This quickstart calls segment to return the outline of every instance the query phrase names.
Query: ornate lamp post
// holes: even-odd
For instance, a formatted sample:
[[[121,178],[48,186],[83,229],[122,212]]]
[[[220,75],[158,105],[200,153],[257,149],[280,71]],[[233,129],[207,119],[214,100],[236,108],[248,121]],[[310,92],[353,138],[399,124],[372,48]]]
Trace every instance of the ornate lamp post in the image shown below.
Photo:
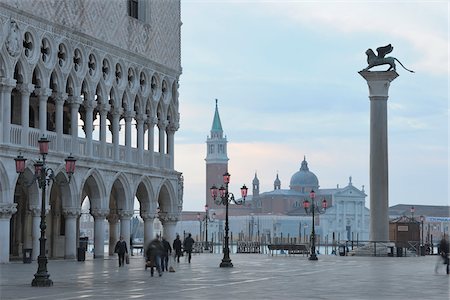
[[[221,205],[225,205],[226,209],[225,222],[225,234],[223,252],[223,258],[220,267],[233,267],[230,257],[229,240],[229,226],[228,213],[229,203],[233,202],[238,205],[244,204],[248,189],[244,184],[241,188],[241,195],[243,200],[236,200],[233,194],[228,192],[228,187],[230,180],[230,175],[228,172],[223,175],[223,179],[225,186],[224,188],[223,184],[219,189],[214,185],[210,188],[211,194],[216,204]]]
[[[214,212],[212,218],[209,213],[209,210],[208,205],[205,205],[205,216],[202,218],[200,213],[197,214],[197,218],[200,222],[200,229],[201,227],[201,223],[204,222],[205,222],[205,245],[204,249],[205,251],[209,251],[208,238],[208,221],[213,221],[214,219],[215,214]]]
[[[327,203],[326,198],[322,200],[322,211],[321,209],[315,202],[315,194],[314,190],[311,190],[310,194],[311,202],[311,206],[308,200],[304,200],[303,202],[303,206],[307,214],[312,213],[312,221],[311,242],[311,251],[310,255],[309,260],[318,260],[316,253],[315,244],[315,214],[317,209],[317,213],[324,213],[327,207]]]
[[[424,230],[424,221],[425,217],[422,215],[420,216],[421,228],[421,233],[420,250],[421,251],[420,253],[421,257],[423,255],[425,255],[425,250],[421,250],[424,249],[425,249],[425,245],[423,236]]]
[[[41,235],[39,240],[40,242],[40,252],[38,258],[38,267],[37,271],[34,275],[35,277],[32,281],[32,286],[45,287],[53,286],[53,281],[49,278],[50,276],[47,270],[46,241],[46,237],[45,233],[46,227],[45,199],[46,195],[46,186],[49,185],[50,181],[56,181],[54,171],[46,165],[46,156],[48,153],[48,147],[49,139],[43,137],[38,140],[39,150],[42,160],[39,159],[34,165],[35,169],[35,174],[33,180],[28,184],[32,184],[36,180],[42,193],[41,202],[41,218],[40,225]],[[65,159],[66,165],[65,167],[69,180],[61,183],[66,183],[70,182],[71,177],[75,169],[75,157],[70,156]],[[16,172],[20,174],[24,173],[26,159],[20,154],[15,158]]]

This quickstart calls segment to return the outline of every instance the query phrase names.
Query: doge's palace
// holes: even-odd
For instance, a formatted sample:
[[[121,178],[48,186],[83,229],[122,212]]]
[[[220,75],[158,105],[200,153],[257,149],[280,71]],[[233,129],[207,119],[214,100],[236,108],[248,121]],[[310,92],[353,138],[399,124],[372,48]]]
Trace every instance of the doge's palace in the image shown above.
[[[0,262],[4,263],[22,256],[23,249],[32,249],[32,258],[36,259],[39,253],[40,222],[42,198],[41,191],[35,179],[35,164],[39,159],[38,140],[45,136],[50,142],[46,163],[54,172],[54,180],[50,180],[45,193],[46,235],[47,257],[75,259],[79,245],[81,204],[89,200],[91,214],[94,218],[94,257],[102,259],[106,255],[113,255],[115,242],[123,235],[125,242],[130,240],[130,220],[133,216],[135,198],[139,203],[139,213],[144,221],[144,244],[154,237],[153,222],[159,217],[169,241],[174,238],[176,225],[182,209],[183,179],[181,173],[174,169],[174,136],[179,127],[178,81],[181,74],[180,49],[180,0],[150,1],[128,0],[94,1],[84,0],[58,1],[48,0],[1,0],[0,5],[0,239]],[[69,182],[64,167],[64,158],[71,154],[76,160],[76,169]],[[19,175],[16,171],[14,159],[20,154],[27,159],[25,172]],[[109,250],[104,250],[105,241],[110,243]]]

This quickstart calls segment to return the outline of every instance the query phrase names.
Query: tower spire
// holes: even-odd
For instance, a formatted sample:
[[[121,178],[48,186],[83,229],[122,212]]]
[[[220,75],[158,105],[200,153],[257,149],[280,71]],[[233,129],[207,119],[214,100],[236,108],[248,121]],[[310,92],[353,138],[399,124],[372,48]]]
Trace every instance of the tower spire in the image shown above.
[[[219,114],[218,107],[218,99],[215,99],[216,104],[215,108],[215,112],[212,125],[211,132],[211,136],[213,136],[213,132],[216,133],[220,133],[220,136],[223,132],[223,131]]]

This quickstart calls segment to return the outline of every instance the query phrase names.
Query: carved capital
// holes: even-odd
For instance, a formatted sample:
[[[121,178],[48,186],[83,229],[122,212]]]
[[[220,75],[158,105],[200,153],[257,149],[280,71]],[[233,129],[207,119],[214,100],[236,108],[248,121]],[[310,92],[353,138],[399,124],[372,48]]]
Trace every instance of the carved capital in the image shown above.
[[[157,124],[160,130],[161,129],[165,129],[167,126],[168,125],[168,121],[166,120],[159,120]]]
[[[178,213],[163,213],[165,214],[160,214],[159,220],[160,218],[160,220],[163,224],[168,223],[178,222],[180,218],[180,214]]]
[[[168,127],[167,126],[167,131],[170,133],[175,133],[179,128],[179,123],[170,123]]]
[[[64,208],[63,211],[63,215],[67,218],[72,218],[79,217],[81,213],[81,209],[79,208],[72,207],[70,208]]]
[[[96,219],[105,219],[106,217],[109,213],[109,209],[91,209],[91,215]]]
[[[122,221],[122,219],[130,219],[133,215],[133,210],[120,210],[118,211],[118,215]]]
[[[45,99],[51,96],[53,91],[51,89],[47,88],[38,88],[34,90],[35,94],[40,98],[45,98]]]
[[[124,116],[125,121],[127,122],[131,122],[131,119],[135,117],[136,113],[133,111],[125,111]]]
[[[142,122],[146,121],[147,117],[147,115],[145,114],[137,114],[135,117],[137,123],[144,123]]]
[[[76,107],[78,108],[83,102],[81,96],[72,96],[68,98],[68,103],[72,104],[71,105],[71,107]]]
[[[10,218],[13,214],[17,212],[17,203],[12,203],[10,204],[0,204],[0,218]]]
[[[100,113],[104,115],[105,115],[110,111],[111,107],[109,104],[101,104],[99,107]]]
[[[34,85],[32,84],[26,83],[22,83],[17,86],[17,88],[22,95],[23,97],[24,95],[29,96],[34,90]]]
[[[116,214],[110,214],[107,216],[107,220],[112,224],[114,224],[118,222],[119,218],[120,217]]]
[[[52,97],[55,101],[57,105],[63,105],[64,103],[68,98],[68,94],[66,93],[54,93],[53,92]]]

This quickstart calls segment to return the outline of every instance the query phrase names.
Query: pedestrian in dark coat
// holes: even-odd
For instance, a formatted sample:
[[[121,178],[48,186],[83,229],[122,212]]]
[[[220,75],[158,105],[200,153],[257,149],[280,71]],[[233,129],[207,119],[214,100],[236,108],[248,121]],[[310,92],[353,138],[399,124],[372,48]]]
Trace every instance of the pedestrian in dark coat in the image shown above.
[[[151,274],[152,278],[153,277],[154,271],[154,267],[156,267],[160,277],[162,275],[161,262],[161,258],[164,251],[164,248],[162,243],[159,239],[158,237],[153,240],[150,243],[147,248],[146,253],[147,261],[150,262]]]
[[[123,266],[124,265],[125,255],[128,254],[128,251],[126,242],[123,240],[123,236],[120,236],[120,238],[118,242],[116,243],[114,252],[118,254],[119,263],[119,267]]]
[[[183,244],[184,250],[188,255],[188,263],[191,263],[191,257],[193,246],[195,242],[192,237],[190,233],[189,232],[187,239],[186,237]]]
[[[177,259],[178,264],[180,261],[180,257],[182,254],[182,243],[178,234],[173,242],[173,249],[175,252],[175,256]]]
[[[169,242],[163,237],[162,240],[162,244],[164,249],[161,262],[162,271],[168,271],[169,256],[172,252],[172,247],[171,247]]]
[[[437,274],[440,265],[444,264],[446,267],[446,273],[449,274],[450,270],[449,271],[450,266],[449,257],[448,258],[449,252],[449,242],[445,234],[444,235],[440,242],[438,247],[439,251],[440,258],[439,259],[435,266],[435,271]]]

